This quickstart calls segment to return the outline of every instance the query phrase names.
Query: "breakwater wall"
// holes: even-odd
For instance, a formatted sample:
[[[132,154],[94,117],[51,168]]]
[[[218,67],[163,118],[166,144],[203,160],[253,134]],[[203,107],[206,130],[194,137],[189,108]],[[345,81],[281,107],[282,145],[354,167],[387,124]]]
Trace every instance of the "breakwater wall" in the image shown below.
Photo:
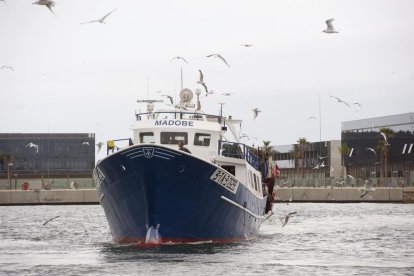
[[[99,200],[98,198],[96,189],[82,189],[78,190],[64,189],[54,190],[31,190],[27,191],[17,190],[0,190],[0,205],[25,205],[48,204],[99,204]]]
[[[275,189],[276,195],[275,202],[322,202],[335,203],[368,202],[391,203],[414,203],[414,188],[377,188],[373,191],[361,197],[362,191],[358,188],[295,188],[279,188]],[[52,204],[99,204],[99,199],[97,195],[96,189],[83,189],[77,190],[61,189],[55,190],[31,190],[27,191],[17,190],[0,190],[0,205],[21,205]]]
[[[279,188],[275,189],[276,195],[275,202],[326,202],[339,203],[368,202],[391,203],[414,203],[414,188],[375,188],[375,191],[369,192],[363,196],[363,191],[359,188],[293,188]]]

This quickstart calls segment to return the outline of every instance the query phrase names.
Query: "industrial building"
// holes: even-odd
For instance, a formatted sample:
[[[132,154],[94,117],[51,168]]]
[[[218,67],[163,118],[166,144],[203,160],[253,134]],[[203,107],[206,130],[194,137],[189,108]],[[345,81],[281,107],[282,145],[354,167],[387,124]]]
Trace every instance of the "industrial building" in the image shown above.
[[[0,133],[0,182],[3,183],[17,183],[19,179],[43,179],[54,179],[91,178],[95,163],[95,133]]]
[[[279,167],[282,179],[332,179],[331,183],[341,183],[345,182],[355,183],[356,179],[362,180],[359,184],[364,183],[365,179],[372,179],[380,186],[412,186],[414,181],[414,113],[401,114],[342,122],[341,133],[341,140],[317,142],[307,142],[303,144],[281,145],[271,147],[273,151],[273,159]]]

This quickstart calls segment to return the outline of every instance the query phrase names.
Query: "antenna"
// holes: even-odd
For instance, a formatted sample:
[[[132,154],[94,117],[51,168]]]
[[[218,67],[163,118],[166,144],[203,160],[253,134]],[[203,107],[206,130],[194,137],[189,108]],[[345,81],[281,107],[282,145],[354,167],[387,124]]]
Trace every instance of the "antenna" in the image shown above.
[[[183,71],[181,66],[181,90],[183,90]]]
[[[149,99],[149,95],[150,85],[150,77],[148,74],[147,81],[147,99]]]
[[[223,105],[226,103],[217,103],[220,104],[220,115],[219,122],[221,123],[222,118],[223,114]]]

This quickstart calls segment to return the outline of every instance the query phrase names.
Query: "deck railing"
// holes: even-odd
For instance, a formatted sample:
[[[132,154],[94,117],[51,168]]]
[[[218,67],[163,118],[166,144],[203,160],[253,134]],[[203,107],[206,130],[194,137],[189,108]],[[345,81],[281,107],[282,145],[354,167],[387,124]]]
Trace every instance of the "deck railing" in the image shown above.
[[[259,160],[258,156],[254,153],[254,149],[245,145],[245,144],[233,142],[232,142],[223,141],[219,140],[218,154],[223,156],[236,158],[240,159],[244,159],[252,166],[256,169],[258,170],[259,168]]]

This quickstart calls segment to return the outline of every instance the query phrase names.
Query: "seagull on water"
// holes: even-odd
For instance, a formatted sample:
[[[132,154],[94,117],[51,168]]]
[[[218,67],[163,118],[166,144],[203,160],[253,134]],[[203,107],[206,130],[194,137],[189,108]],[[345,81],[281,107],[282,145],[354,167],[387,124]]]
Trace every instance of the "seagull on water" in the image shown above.
[[[31,142],[25,146],[28,147],[34,147],[36,149],[36,153],[38,153],[38,145]]]
[[[84,24],[95,23],[96,22],[104,24],[106,23],[105,20],[105,19],[115,11],[117,10],[115,9],[111,11],[105,15],[101,18],[96,20],[92,20],[87,22],[80,23],[80,24]]]
[[[323,32],[331,34],[329,33],[337,33],[339,32],[335,30],[332,23],[334,20],[334,18],[332,18],[325,21],[325,22],[327,26],[327,29],[325,30],[323,30]]]
[[[13,67],[9,65],[4,65],[6,66],[2,66],[0,69],[7,69],[13,71],[14,71],[14,68]]]
[[[290,218],[296,214],[298,213],[296,211],[294,212],[289,213],[283,217],[280,218],[280,219],[282,223],[282,227],[284,227],[288,222]]]
[[[203,74],[201,70],[199,70],[199,80],[196,82],[202,85],[204,87],[205,91],[207,94],[208,96],[208,90],[207,86],[204,81],[204,79],[203,81],[204,77]]]
[[[177,57],[173,57],[170,61],[170,62],[174,60],[174,59],[178,59],[182,60],[186,63],[188,63],[188,61],[184,58],[180,56],[175,56]]]
[[[255,108],[251,110],[255,113],[254,114],[253,120],[257,118],[258,114],[262,111],[257,108]]]
[[[332,97],[336,99],[338,103],[343,103],[349,107],[350,105],[346,102],[339,98],[331,95],[330,97]]]
[[[164,95],[160,95],[166,97],[170,100],[171,104],[174,104],[173,99],[173,97],[169,95],[163,94]]]
[[[210,55],[205,56],[208,57],[213,57],[221,59],[230,69],[230,66],[224,58],[219,54],[212,54]]]
[[[46,6],[54,15],[53,9],[52,11],[52,7],[56,6],[55,5],[55,2],[51,0],[39,0],[38,1],[31,3],[33,4],[42,5]]]

